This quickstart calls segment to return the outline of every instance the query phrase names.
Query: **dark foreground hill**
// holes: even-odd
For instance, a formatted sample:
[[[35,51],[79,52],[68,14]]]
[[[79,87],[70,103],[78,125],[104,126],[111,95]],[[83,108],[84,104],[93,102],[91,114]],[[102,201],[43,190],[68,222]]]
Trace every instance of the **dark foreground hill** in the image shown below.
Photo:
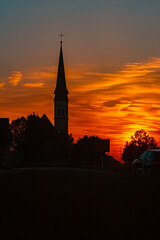
[[[133,177],[119,173],[113,173],[98,171],[71,169],[21,169],[17,170],[0,171],[0,218],[1,222],[0,229],[0,239],[10,239],[14,240],[21,239],[25,240],[32,239],[36,240],[61,239],[77,240],[82,239],[151,239],[157,239],[159,233],[160,213],[160,182],[158,177]]]

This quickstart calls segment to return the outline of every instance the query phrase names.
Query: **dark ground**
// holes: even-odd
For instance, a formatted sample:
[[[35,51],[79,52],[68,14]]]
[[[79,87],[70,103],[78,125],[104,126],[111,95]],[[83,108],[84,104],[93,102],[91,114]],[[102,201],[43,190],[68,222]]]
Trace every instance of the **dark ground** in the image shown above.
[[[76,240],[83,239],[159,239],[160,229],[160,177],[147,177],[141,176],[133,177],[123,173],[112,173],[100,171],[69,169],[56,169],[25,169],[2,171],[0,173],[0,219],[2,222],[0,226],[0,239],[22,240],[31,239],[37,240],[60,239]]]

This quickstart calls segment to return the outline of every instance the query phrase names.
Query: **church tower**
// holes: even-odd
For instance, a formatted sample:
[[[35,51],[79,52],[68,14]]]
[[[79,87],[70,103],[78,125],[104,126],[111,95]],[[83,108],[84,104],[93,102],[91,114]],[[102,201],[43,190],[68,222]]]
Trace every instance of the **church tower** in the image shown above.
[[[68,133],[68,95],[69,93],[66,86],[65,72],[64,65],[63,57],[62,44],[62,39],[60,42],[60,50],[59,63],[57,77],[56,88],[54,92],[55,96],[54,101],[54,123],[56,132],[62,133],[61,132],[69,134]],[[63,36],[62,34],[61,36]]]

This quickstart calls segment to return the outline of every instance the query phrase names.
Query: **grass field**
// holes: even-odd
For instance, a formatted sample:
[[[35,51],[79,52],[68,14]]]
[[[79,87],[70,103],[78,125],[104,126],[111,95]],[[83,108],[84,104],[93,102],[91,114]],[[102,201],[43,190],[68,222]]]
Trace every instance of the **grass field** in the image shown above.
[[[160,177],[148,177],[141,176],[133,177],[123,173],[117,173],[102,171],[54,168],[46,169],[16,169],[0,172],[0,217],[2,222],[0,226],[0,239],[20,239],[24,240],[29,239],[39,240],[58,239],[67,239],[71,240],[86,239],[158,239],[153,237],[159,233],[160,217]]]

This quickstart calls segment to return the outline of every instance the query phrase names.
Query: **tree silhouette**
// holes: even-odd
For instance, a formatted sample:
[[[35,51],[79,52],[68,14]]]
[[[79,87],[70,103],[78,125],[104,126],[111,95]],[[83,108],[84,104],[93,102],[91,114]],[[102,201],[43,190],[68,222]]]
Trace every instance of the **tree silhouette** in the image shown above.
[[[10,126],[10,148],[17,156],[20,155],[22,159],[24,156],[24,146],[23,142],[25,141],[25,134],[27,123],[27,119],[24,117],[20,117],[22,118],[18,118],[15,120],[13,120]]]
[[[53,163],[57,164],[61,164],[68,156],[68,148],[72,148],[71,147],[73,143],[73,139],[72,135],[67,135],[62,133],[60,134],[55,132],[55,128],[46,116],[40,117],[34,113],[27,116],[27,118],[23,117],[17,119],[13,121],[10,126],[10,129],[12,137],[11,145],[10,147],[15,154],[17,162],[18,160],[22,164],[25,162],[44,162],[47,164]],[[69,147],[67,146],[69,141]]]
[[[12,122],[10,127],[12,135],[12,141],[11,146],[14,151],[16,155],[16,157],[20,162],[27,161],[37,161],[37,160],[41,161],[42,157],[42,153],[44,146],[45,141],[44,128],[45,127],[40,117],[34,113],[29,115],[28,116],[27,118],[23,117],[17,119],[13,121]]]
[[[86,134],[83,138],[79,138],[79,139],[77,142],[77,144],[74,144],[71,155],[72,165],[78,166],[95,167],[101,166],[101,160],[102,157],[105,153],[104,143],[100,140],[102,140],[100,137],[96,136],[89,136],[89,138]]]
[[[149,149],[153,149],[158,148],[157,142],[156,141],[154,137],[149,136],[149,134],[143,129],[139,131],[136,131],[134,135],[135,136],[131,136],[131,141],[129,142],[127,141],[122,154],[122,159],[126,162],[131,162],[135,159],[140,157],[139,156],[146,150]]]

